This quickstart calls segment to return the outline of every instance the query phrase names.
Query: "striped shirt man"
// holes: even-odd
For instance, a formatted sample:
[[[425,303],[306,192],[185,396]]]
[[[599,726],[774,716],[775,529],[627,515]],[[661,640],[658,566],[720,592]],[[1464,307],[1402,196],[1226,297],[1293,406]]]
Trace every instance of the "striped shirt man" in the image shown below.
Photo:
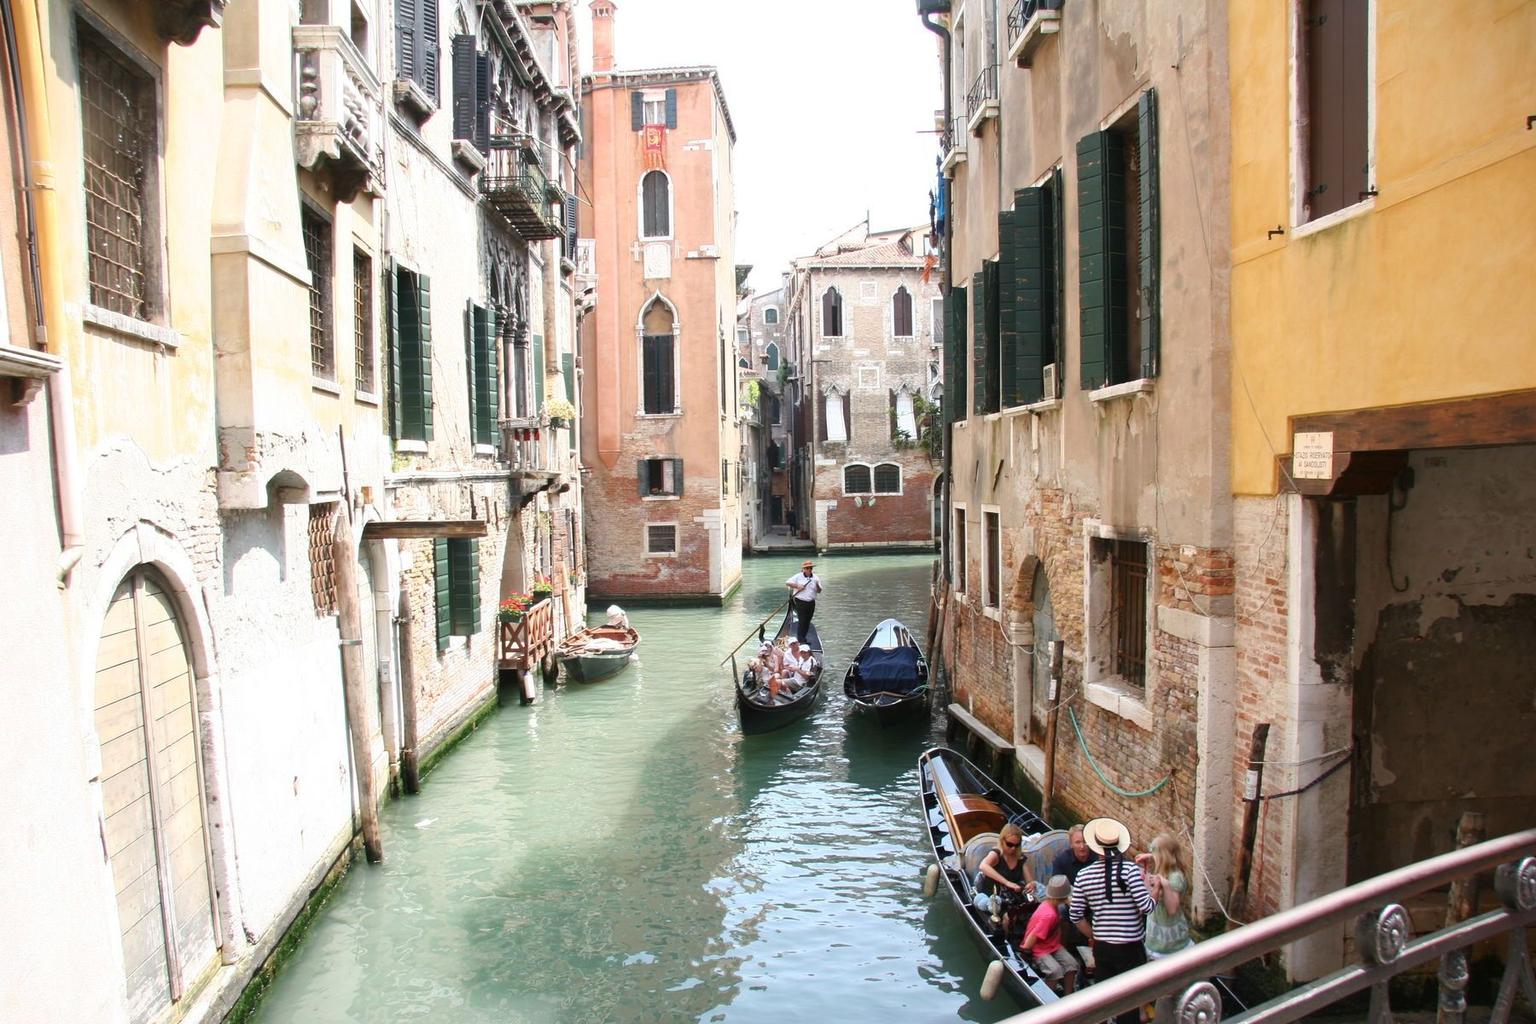
[[[1119,856],[1101,859],[1083,868],[1077,875],[1069,904],[1069,917],[1075,923],[1090,917],[1093,938],[1096,943],[1129,944],[1143,942],[1146,916],[1155,908],[1155,902],[1147,888],[1138,867]],[[1110,879],[1106,898],[1105,871],[1112,868],[1116,874]]]

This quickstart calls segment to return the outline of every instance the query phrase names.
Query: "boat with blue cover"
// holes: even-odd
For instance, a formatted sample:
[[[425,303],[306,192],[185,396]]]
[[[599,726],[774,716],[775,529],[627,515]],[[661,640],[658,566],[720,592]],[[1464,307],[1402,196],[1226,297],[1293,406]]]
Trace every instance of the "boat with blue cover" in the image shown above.
[[[845,672],[844,691],[852,706],[858,711],[872,716],[882,724],[928,716],[930,708],[929,676],[927,663],[918,644],[908,628],[898,620],[889,617],[877,625]]]

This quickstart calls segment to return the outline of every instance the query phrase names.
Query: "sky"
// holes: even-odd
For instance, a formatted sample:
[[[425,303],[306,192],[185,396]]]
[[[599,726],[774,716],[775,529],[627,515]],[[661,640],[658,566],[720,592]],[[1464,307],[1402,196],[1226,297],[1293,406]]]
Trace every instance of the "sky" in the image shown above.
[[[616,0],[615,53],[619,69],[709,64],[717,67],[738,137],[733,156],[738,217],[736,263],[753,265],[751,283],[759,292],[773,289],[792,258],[807,255],[829,239],[869,219],[873,230],[928,224],[928,196],[935,174],[934,112],[943,106],[936,36],[924,29],[912,0],[780,0],[770,3],[736,0]],[[591,18],[585,1],[579,3],[583,71],[590,69]]]

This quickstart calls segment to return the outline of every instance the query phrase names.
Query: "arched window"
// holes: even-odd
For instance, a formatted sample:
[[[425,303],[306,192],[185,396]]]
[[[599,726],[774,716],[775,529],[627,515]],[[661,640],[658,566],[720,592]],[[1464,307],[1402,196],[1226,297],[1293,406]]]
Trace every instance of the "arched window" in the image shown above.
[[[642,201],[642,238],[663,238],[671,236],[670,184],[666,174],[659,170],[652,170],[643,177],[641,185]]]
[[[895,293],[892,300],[893,334],[898,337],[911,337],[913,333],[913,311],[912,296],[905,286],[901,286]]]
[[[767,345],[765,352],[767,369],[771,371],[777,371],[779,367],[779,351],[776,344],[771,343]]]
[[[871,471],[868,465],[851,464],[844,467],[844,494],[866,494],[871,492]]]
[[[840,293],[836,287],[829,287],[823,295],[822,304],[822,332],[824,336],[837,337],[843,335],[842,316],[842,299]]]
[[[762,320],[765,325],[776,325],[779,321],[779,312],[777,308],[771,306],[765,308],[762,315]]]
[[[899,465],[892,463],[883,463],[874,468],[874,492],[878,494],[895,494],[901,492],[901,469]]]
[[[642,411],[647,414],[671,414],[677,412],[675,380],[675,323],[670,308],[658,298],[651,303],[643,317],[642,360]]]
[[[738,361],[738,365],[739,369],[750,369],[750,364],[748,359],[742,356]]]

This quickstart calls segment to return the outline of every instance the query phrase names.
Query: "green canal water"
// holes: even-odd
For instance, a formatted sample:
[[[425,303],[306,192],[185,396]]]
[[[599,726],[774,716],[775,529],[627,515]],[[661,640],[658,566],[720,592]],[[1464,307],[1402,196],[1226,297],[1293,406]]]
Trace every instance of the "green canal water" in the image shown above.
[[[743,738],[738,729],[730,679],[717,662],[787,595],[782,582],[799,566],[799,554],[748,559],[743,588],[724,608],[631,608],[631,618],[644,637],[638,661],[608,681],[547,687],[532,707],[509,700],[432,772],[419,796],[390,802],[382,812],[386,862],[354,866],[272,985],[254,1018],[266,1024],[429,1021],[453,1024],[546,1022],[991,1021],[1019,1011],[1004,993],[984,1004],[977,994],[984,967],[944,896],[925,900],[920,883],[928,859],[917,807],[915,757],[942,739],[942,720],[892,731],[849,717],[840,685],[844,668],[878,619],[893,614],[921,632],[926,620],[929,556],[828,556],[817,563],[827,586],[816,615],[828,662],[821,699],[810,717],[777,733]]]

